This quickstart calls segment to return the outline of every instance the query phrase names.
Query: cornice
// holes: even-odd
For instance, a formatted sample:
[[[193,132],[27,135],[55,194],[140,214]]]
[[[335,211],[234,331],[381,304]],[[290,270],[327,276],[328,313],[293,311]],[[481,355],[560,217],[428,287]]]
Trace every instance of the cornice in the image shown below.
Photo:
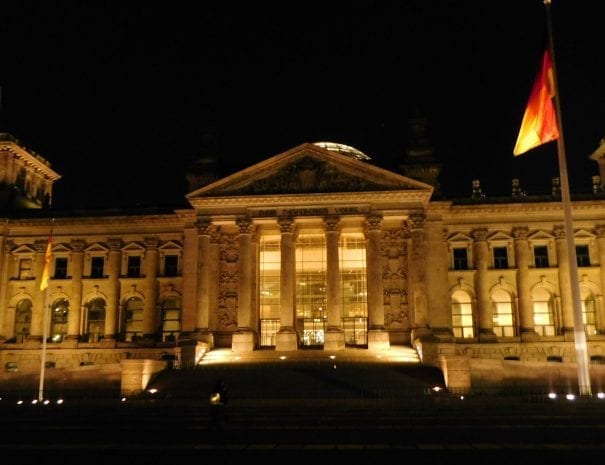
[[[46,178],[55,181],[61,178],[61,175],[60,175],[50,168],[49,163],[40,156],[29,152],[22,147],[11,141],[0,141],[0,151],[7,151],[17,158],[21,160],[35,171],[41,173]]]

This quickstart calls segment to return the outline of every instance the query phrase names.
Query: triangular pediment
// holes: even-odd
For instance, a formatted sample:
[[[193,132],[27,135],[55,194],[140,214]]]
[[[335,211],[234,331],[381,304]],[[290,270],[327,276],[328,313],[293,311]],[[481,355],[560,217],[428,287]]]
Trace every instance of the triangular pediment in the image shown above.
[[[459,232],[455,232],[452,236],[448,237],[448,242],[473,242],[473,238],[465,234]]]
[[[28,245],[21,245],[11,252],[15,255],[24,255],[31,254],[35,253],[35,249]]]
[[[158,249],[164,252],[171,251],[177,251],[182,249],[182,246],[178,243],[174,241],[170,240],[165,243],[161,246]]]
[[[529,235],[528,238],[529,239],[533,241],[540,241],[550,240],[554,238],[555,237],[551,234],[547,232],[542,230],[539,230]]]
[[[366,192],[416,190],[432,192],[433,187],[421,182],[378,167],[369,163],[310,143],[306,143],[203,187],[187,195],[188,200],[204,197],[258,196],[267,195]]]
[[[574,236],[575,238],[586,239],[592,239],[596,237],[593,233],[585,229],[578,229],[580,230],[575,231]]]
[[[124,246],[121,250],[124,252],[140,252],[145,251],[145,247],[136,242],[131,242]]]
[[[107,252],[108,248],[98,243],[95,243],[87,247],[85,251],[88,253],[103,252]]]
[[[488,237],[488,240],[492,242],[497,242],[499,241],[504,242],[508,242],[512,240],[512,236],[508,234],[501,231],[497,231]]]

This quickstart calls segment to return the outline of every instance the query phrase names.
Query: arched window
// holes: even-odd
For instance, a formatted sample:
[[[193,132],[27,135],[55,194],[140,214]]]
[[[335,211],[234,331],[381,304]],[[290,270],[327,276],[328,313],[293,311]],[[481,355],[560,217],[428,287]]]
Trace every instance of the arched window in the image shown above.
[[[452,328],[454,336],[458,338],[470,338],[474,337],[474,327],[472,310],[471,297],[466,291],[458,290],[452,294],[451,300],[452,322]]]
[[[495,334],[499,337],[509,337],[515,335],[514,326],[513,309],[511,295],[503,289],[498,289],[493,292],[491,296],[493,307],[493,327]]]
[[[51,318],[50,337],[52,342],[61,342],[67,333],[67,327],[69,307],[69,301],[66,299],[58,299],[53,304],[51,310]]]
[[[125,304],[124,319],[125,341],[130,342],[136,339],[143,336],[143,300],[138,297],[129,297]]]
[[[30,329],[32,316],[32,301],[29,299],[23,299],[17,303],[16,308],[14,332],[15,337],[18,342],[22,342],[30,333]]]
[[[552,296],[549,291],[542,287],[538,287],[532,290],[531,296],[533,304],[534,326],[537,333],[542,336],[554,336],[555,332],[553,302]]]
[[[592,291],[586,288],[581,288],[581,298],[583,321],[585,329],[587,335],[597,335],[596,320],[596,300],[594,295]]]
[[[181,329],[181,299],[176,296],[170,296],[163,300],[162,305],[162,341],[176,341],[180,335]]]
[[[88,303],[88,307],[86,325],[86,331],[91,342],[97,342],[104,334],[106,310],[106,301],[102,298],[95,298]]]

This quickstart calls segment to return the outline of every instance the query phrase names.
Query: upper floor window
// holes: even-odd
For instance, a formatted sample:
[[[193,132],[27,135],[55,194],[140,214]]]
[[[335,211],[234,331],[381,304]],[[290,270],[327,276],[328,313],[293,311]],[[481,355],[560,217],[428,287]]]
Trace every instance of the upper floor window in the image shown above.
[[[590,261],[589,250],[588,245],[576,245],[576,249],[577,265],[580,266],[590,266]]]
[[[141,256],[129,256],[127,263],[127,277],[140,277],[141,271]]]
[[[32,259],[30,258],[21,258],[19,261],[19,279],[28,279],[32,277]]]
[[[67,271],[68,259],[64,257],[56,257],[55,260],[54,274],[54,278],[62,279],[67,278]]]
[[[91,278],[102,278],[104,275],[104,257],[100,257],[96,256],[98,257],[92,257],[91,262]]]
[[[501,269],[508,268],[508,251],[506,246],[500,247],[493,247],[494,268]]]
[[[453,248],[453,265],[455,270],[464,270],[468,269],[468,263],[467,248]]]
[[[549,267],[548,246],[534,246],[534,259],[535,267],[539,268],[544,267]]]
[[[178,276],[178,255],[166,255],[164,259],[164,275],[172,277]]]

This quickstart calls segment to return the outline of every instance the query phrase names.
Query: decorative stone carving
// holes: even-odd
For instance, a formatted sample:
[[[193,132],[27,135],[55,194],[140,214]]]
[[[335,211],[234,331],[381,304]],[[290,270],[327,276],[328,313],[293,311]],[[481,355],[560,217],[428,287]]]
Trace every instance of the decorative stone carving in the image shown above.
[[[324,218],[324,227],[326,232],[332,232],[336,231],[336,232],[340,231],[340,218],[335,216],[329,216]]]
[[[472,231],[472,237],[473,237],[475,241],[486,241],[487,239],[488,232],[487,228],[479,228]]]
[[[515,240],[526,240],[528,236],[529,232],[529,228],[523,226],[521,227],[517,227],[513,228],[512,233]]]
[[[556,238],[557,239],[565,239],[566,235],[565,234],[565,229],[564,225],[555,225],[553,228],[553,234]]]
[[[424,227],[426,220],[426,215],[422,213],[411,213],[407,221],[407,223],[411,231],[413,231],[424,228]]]
[[[85,241],[81,239],[75,239],[70,242],[70,244],[73,252],[77,253],[78,252],[83,252],[86,246],[87,245]]]

